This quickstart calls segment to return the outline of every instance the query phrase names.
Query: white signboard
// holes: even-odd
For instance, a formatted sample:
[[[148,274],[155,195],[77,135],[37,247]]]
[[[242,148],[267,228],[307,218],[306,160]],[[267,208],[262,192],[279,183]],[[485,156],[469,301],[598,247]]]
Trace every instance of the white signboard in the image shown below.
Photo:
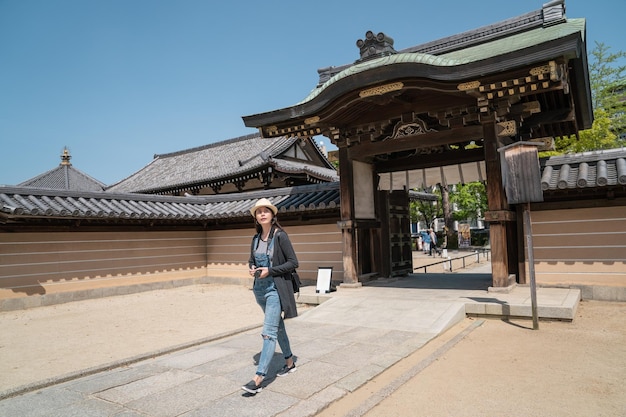
[[[330,293],[331,283],[332,271],[332,267],[319,267],[318,270],[317,278],[316,293]]]

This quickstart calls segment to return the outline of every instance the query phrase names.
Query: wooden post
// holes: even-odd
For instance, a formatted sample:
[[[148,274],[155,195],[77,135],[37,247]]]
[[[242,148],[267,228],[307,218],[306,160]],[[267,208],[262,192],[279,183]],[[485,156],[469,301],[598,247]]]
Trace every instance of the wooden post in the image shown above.
[[[357,284],[358,278],[356,264],[356,249],[355,229],[353,187],[353,166],[347,147],[339,147],[340,193],[340,206],[341,220],[339,224],[342,234],[343,258],[343,283],[348,284]]]
[[[514,220],[508,216],[507,212],[509,208],[505,197],[501,171],[495,122],[491,121],[483,124],[487,185],[488,207],[489,212],[485,214],[485,219],[490,222],[490,239],[492,262],[492,279],[494,287],[508,287],[511,283],[509,282],[508,249],[507,228],[505,222]]]
[[[526,203],[524,210],[524,223],[526,232],[528,255],[531,297],[531,307],[533,323],[533,329],[536,330],[539,328],[538,319],[536,289],[536,284],[534,266],[533,241],[532,238],[532,229],[530,213],[530,203]]]
[[[524,248],[524,218],[523,207],[517,206],[516,214],[517,218],[517,231],[516,235],[517,239],[516,243],[517,249],[517,261],[518,265],[517,269],[518,273],[518,280],[519,284],[526,284],[528,280],[526,273],[525,266],[526,258]]]

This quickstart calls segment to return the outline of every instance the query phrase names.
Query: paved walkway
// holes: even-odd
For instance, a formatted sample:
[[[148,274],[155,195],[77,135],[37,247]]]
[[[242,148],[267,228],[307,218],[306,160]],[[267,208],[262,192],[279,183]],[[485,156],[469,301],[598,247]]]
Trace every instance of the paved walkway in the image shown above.
[[[5,399],[0,402],[0,416],[187,416],[313,416],[329,404],[357,388],[382,371],[419,349],[439,334],[462,320],[468,312],[476,315],[503,314],[530,316],[530,295],[528,287],[517,287],[508,293],[492,293],[486,289],[491,284],[489,263],[472,269],[473,273],[417,274],[402,279],[377,281],[359,288],[341,289],[329,294],[318,295],[313,287],[304,287],[301,297],[321,297],[322,304],[287,322],[287,327],[297,359],[298,371],[283,378],[272,377],[283,362],[279,352],[275,355],[263,392],[253,396],[243,392],[239,387],[253,376],[261,343],[258,328],[241,331],[185,349],[157,356],[145,355],[146,359],[56,384],[51,381],[49,386],[18,395],[4,395]],[[576,290],[539,288],[538,293],[539,317],[573,318],[581,294]]]

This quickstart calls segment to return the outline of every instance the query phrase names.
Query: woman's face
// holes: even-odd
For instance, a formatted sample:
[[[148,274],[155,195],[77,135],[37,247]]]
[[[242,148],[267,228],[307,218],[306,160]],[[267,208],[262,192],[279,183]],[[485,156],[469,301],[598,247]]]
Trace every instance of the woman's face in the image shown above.
[[[269,208],[265,207],[261,207],[256,210],[255,215],[257,222],[261,225],[267,224],[271,224],[272,219],[273,217],[273,213]]]

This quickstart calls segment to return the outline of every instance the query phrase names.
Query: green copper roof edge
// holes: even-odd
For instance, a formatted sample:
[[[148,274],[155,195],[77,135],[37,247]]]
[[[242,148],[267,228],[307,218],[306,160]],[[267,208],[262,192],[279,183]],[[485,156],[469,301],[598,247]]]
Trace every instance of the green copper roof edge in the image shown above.
[[[542,43],[562,38],[578,32],[582,33],[583,41],[585,33],[585,18],[573,18],[559,24],[534,29],[495,40],[479,45],[444,54],[438,56],[412,52],[396,54],[375,59],[351,66],[336,74],[321,86],[312,90],[306,98],[294,105],[301,105],[312,100],[332,85],[345,78],[370,70],[394,64],[421,64],[444,67],[460,65],[478,61],[516,51]],[[461,58],[464,53],[471,58]]]

